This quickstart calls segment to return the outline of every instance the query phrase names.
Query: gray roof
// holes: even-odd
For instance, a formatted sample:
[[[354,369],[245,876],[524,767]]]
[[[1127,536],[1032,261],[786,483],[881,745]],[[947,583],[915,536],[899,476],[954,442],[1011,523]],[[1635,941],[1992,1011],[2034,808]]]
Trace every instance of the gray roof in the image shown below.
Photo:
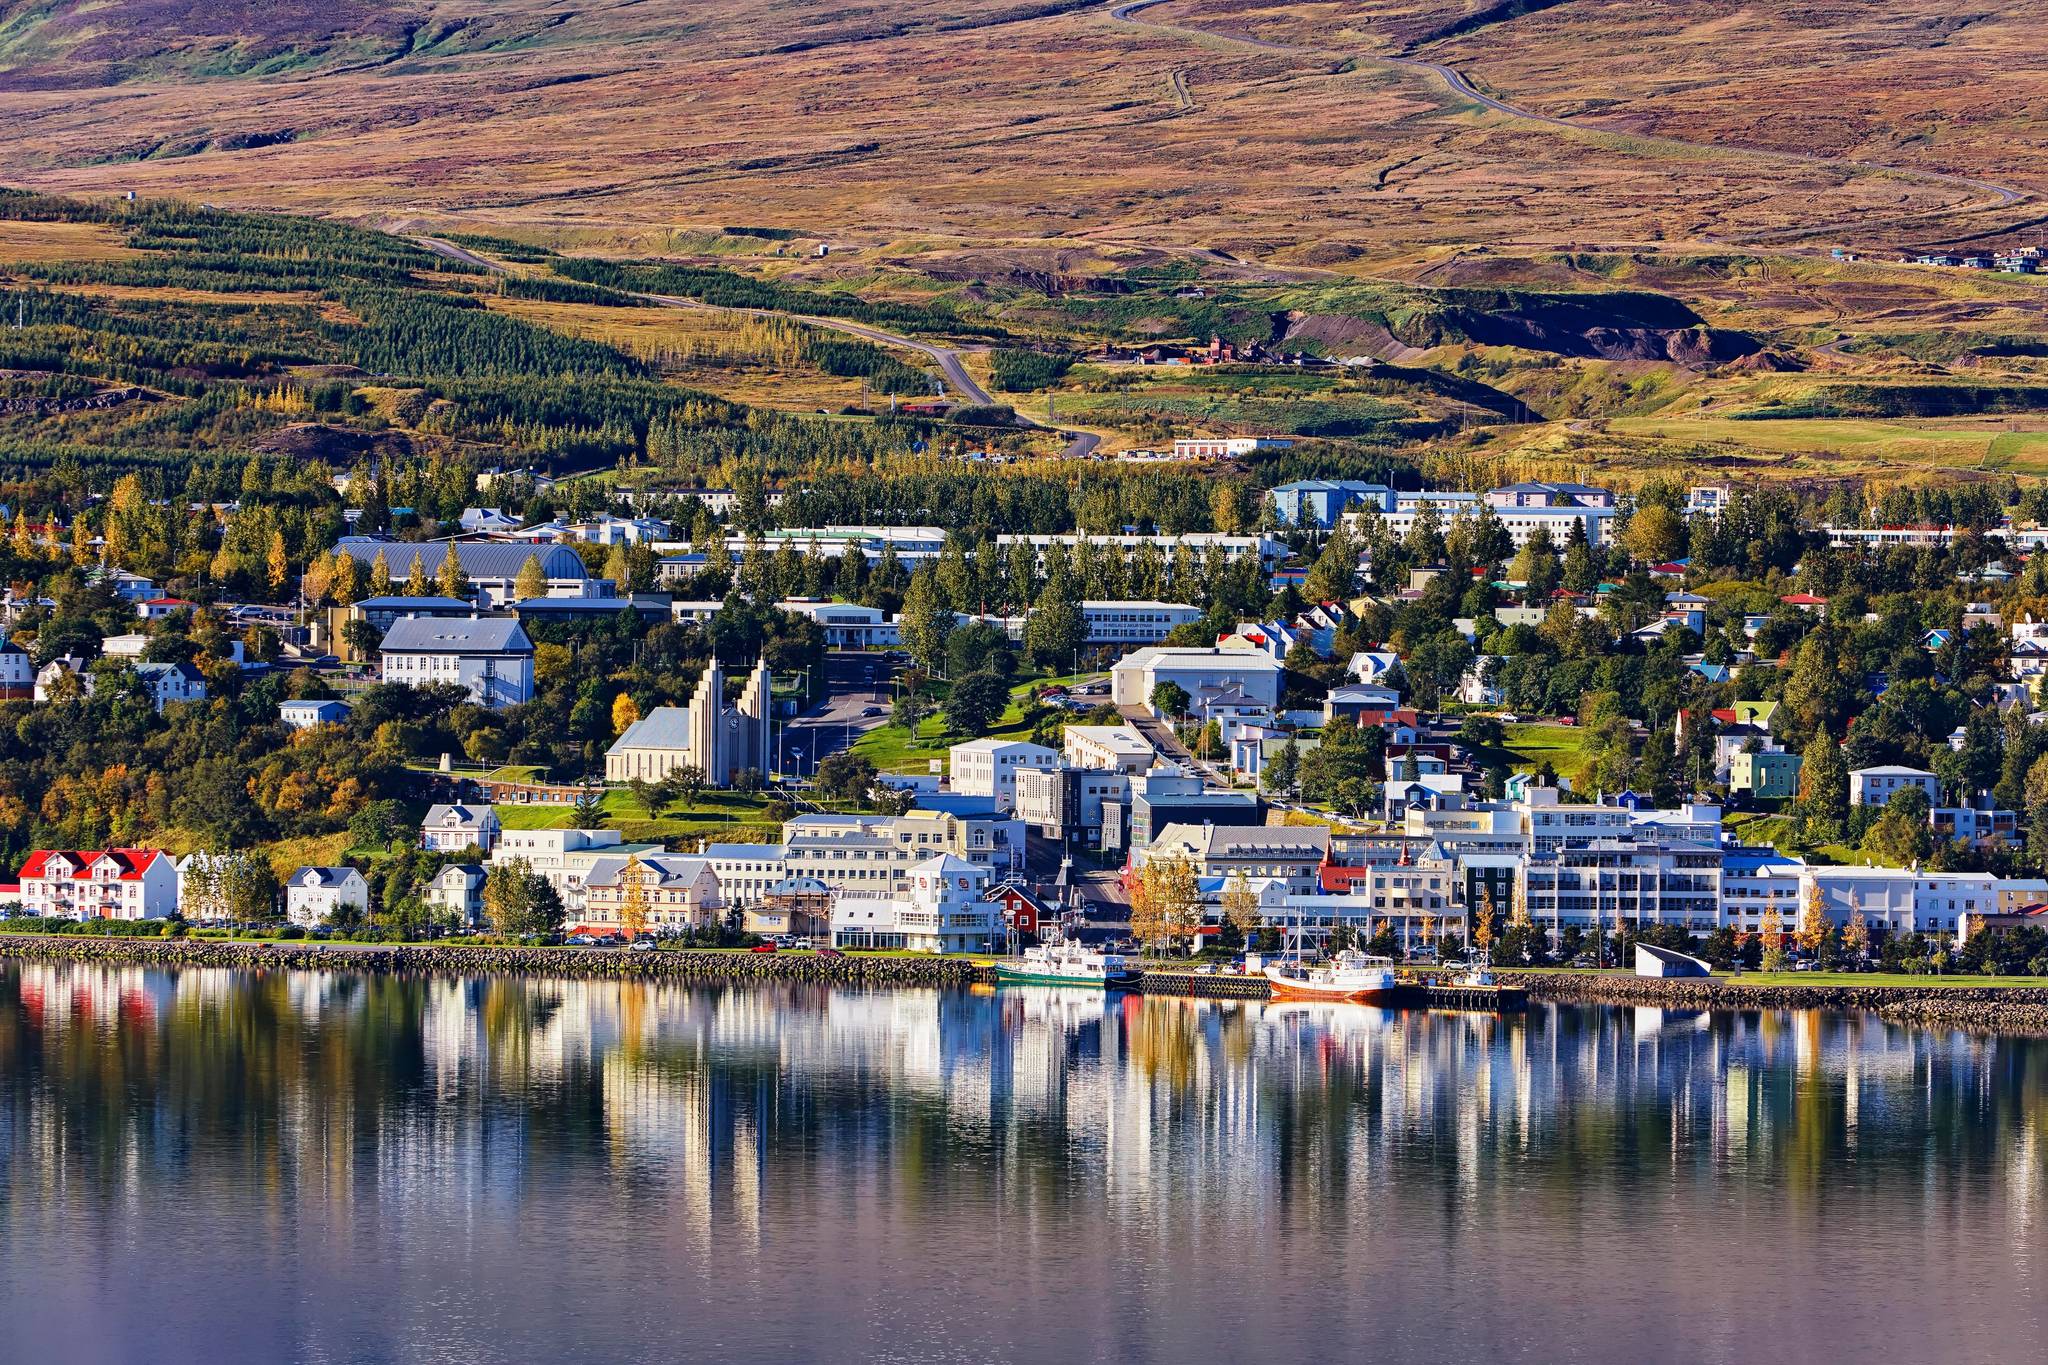
[[[481,823],[485,816],[494,814],[489,806],[471,806],[459,803],[444,803],[431,806],[422,821],[423,827],[440,826],[450,814],[455,815],[460,823],[466,825],[476,825]]]
[[[463,612],[473,610],[473,604],[464,600],[437,595],[411,596],[400,594],[388,594],[361,599],[354,604],[357,608],[366,610],[443,611]]]
[[[551,579],[588,580],[589,574],[581,556],[567,546],[460,541],[458,554],[464,573],[471,578],[515,579],[529,558],[538,557],[543,573]],[[391,542],[358,537],[345,537],[336,543],[337,551],[348,554],[368,569],[382,552],[393,580],[402,580],[409,576],[414,559],[420,560],[427,575],[437,574],[447,556],[449,542]]]
[[[660,705],[627,728],[608,749],[608,753],[622,752],[634,749],[689,749],[690,708]]]
[[[509,617],[482,617],[471,619],[434,617],[407,617],[393,622],[380,647],[383,652],[495,654],[531,654],[533,646],[516,619]]]
[[[349,876],[356,873],[355,869],[345,866],[304,866],[294,871],[288,881],[289,885],[331,887],[338,886],[345,882]]]
[[[711,858],[772,860],[783,857],[786,852],[785,846],[778,843],[707,843],[703,849],[704,856]]]
[[[640,864],[653,870],[657,875],[659,886],[690,885],[709,868],[708,860],[700,856],[663,855],[637,858]],[[618,883],[621,874],[630,861],[630,857],[605,857],[594,860],[584,879],[585,887],[611,886]]]

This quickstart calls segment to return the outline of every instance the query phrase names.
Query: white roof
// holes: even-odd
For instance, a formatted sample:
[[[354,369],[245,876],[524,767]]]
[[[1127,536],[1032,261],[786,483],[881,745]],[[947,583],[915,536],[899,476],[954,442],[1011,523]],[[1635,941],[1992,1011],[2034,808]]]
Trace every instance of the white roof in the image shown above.
[[[1226,650],[1210,648],[1151,646],[1134,651],[1123,658],[1117,667],[1146,668],[1182,668],[1214,665],[1278,673],[1283,669],[1282,663],[1263,652],[1255,650]]]
[[[1895,776],[1906,776],[1932,778],[1936,775],[1930,771],[1901,765],[1878,765],[1851,771],[1851,777],[1872,775]]]

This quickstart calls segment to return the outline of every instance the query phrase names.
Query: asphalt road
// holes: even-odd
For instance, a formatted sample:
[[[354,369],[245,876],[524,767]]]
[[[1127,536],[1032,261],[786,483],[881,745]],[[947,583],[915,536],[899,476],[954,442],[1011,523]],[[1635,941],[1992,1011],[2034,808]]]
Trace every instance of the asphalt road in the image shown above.
[[[1340,56],[1425,73],[1441,81],[1452,93],[1488,110],[1536,124],[1581,131],[1609,131],[1594,123],[1582,123],[1525,109],[1479,91],[1461,72],[1445,64],[1422,59],[1373,54],[1342,53],[1162,21],[1137,18],[1139,12],[1168,2],[1164,0],[1129,0],[1108,10],[1111,20],[1157,31],[1228,42],[1260,50],[1326,59]],[[1654,139],[1679,147],[1775,159],[1856,172],[1892,174],[1929,183],[1952,186],[1992,196],[1995,201],[1981,207],[2003,207],[2030,196],[2027,191],[1987,181],[1920,168],[1739,145],[1694,143],[1659,135]],[[1909,215],[1919,217],[1954,212],[1954,208],[1942,208]]]
[[[780,730],[777,770],[809,776],[820,761],[846,749],[864,733],[888,723],[894,665],[882,655],[841,650],[827,655],[825,666],[826,699],[806,714],[791,719]],[[879,715],[863,716],[862,711],[879,707]]]
[[[975,381],[965,367],[960,351],[838,318],[761,309],[722,308],[686,297],[635,293],[636,297],[669,307],[706,311],[734,312],[758,318],[776,317],[840,332],[880,345],[913,351],[936,363],[946,384],[969,405],[998,406],[998,400]],[[444,240],[428,236],[414,238],[423,247],[443,257],[495,273],[507,273],[504,266]],[[1062,454],[1067,458],[1085,458],[1099,443],[1099,438],[1089,433],[1049,427],[1019,413],[1016,420],[1027,428],[1049,430],[1070,438]]]

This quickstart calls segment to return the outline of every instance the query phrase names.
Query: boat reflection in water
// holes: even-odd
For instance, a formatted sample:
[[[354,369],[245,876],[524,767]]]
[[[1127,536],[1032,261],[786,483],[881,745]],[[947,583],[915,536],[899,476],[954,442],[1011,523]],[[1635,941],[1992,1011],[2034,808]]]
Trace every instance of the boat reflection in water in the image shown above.
[[[1680,1016],[1545,1006],[1509,1016],[1294,1002],[1236,1002],[1027,986],[982,992],[504,979],[448,980],[0,964],[0,1302],[14,1359],[915,1360],[1205,1361],[1327,1358],[1329,1341],[1372,1341],[1375,1361],[1493,1359],[1540,1351],[1578,1361],[2004,1360],[2042,1336],[2048,1256],[2048,1042],[1901,1028],[1862,1016],[1749,1012]]]

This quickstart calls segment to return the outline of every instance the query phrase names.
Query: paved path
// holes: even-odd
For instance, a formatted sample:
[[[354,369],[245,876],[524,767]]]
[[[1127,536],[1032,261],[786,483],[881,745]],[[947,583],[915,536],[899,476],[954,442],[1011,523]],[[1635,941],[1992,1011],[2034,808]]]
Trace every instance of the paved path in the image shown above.
[[[1617,130],[1529,110],[1479,91],[1466,76],[1449,65],[1424,59],[1386,55],[1344,53],[1139,17],[1138,13],[1165,3],[1169,0],[1128,0],[1108,10],[1111,20],[1164,33],[1224,42],[1264,51],[1325,59],[1346,58],[1428,74],[1444,84],[1452,93],[1483,108],[1527,122],[1564,129],[1621,134]],[[1723,143],[1696,143],[1661,135],[1648,135],[1648,139],[1678,147],[1823,166],[1851,172],[1887,174],[1959,188],[1991,197],[1981,208],[2003,207],[2032,196],[2029,191],[1959,175],[1876,162]],[[1916,212],[1909,217],[1927,217],[1958,212],[1956,205]]]
[[[998,401],[970,376],[957,350],[842,319],[766,309],[720,307],[687,297],[622,291],[640,299],[673,308],[738,313],[757,318],[773,317],[833,330],[888,347],[911,350],[935,362],[948,386],[970,405],[999,406]],[[494,273],[509,273],[506,266],[439,238],[418,235],[415,242],[440,256]],[[1100,441],[1094,434],[1047,426],[1019,413],[1016,420],[1025,427],[1053,431],[1070,439],[1062,454],[1067,458],[1081,458],[1091,453]]]

